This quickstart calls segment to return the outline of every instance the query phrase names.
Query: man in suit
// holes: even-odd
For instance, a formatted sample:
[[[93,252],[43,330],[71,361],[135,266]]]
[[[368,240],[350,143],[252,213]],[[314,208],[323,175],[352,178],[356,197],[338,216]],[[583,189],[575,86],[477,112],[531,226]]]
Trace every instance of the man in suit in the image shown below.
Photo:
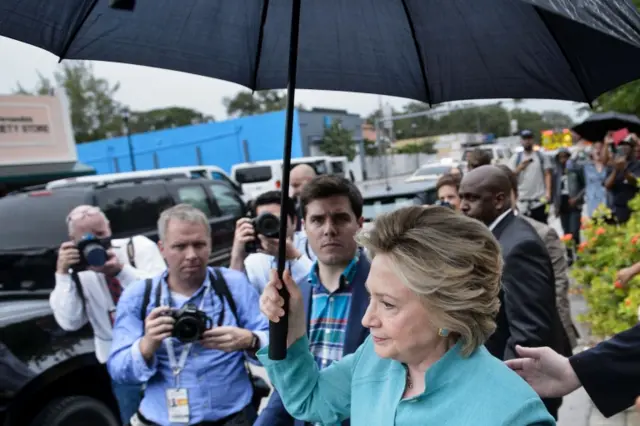
[[[487,349],[499,359],[506,360],[516,357],[515,345],[525,345],[534,347],[549,346],[564,354],[571,354],[570,345],[556,309],[555,283],[551,261],[544,244],[535,231],[525,220],[513,214],[511,198],[511,184],[506,174],[497,167],[484,165],[468,172],[462,180],[460,188],[461,210],[464,214],[482,221],[490,228],[501,245],[504,262],[503,277],[503,290],[500,295],[501,305],[497,320],[497,328],[486,344]],[[558,409],[562,402],[560,398],[543,400],[550,413],[557,418]]]
[[[310,348],[320,369],[327,367],[344,356],[355,352],[368,336],[369,330],[363,327],[361,321],[368,306],[369,299],[365,284],[371,266],[367,258],[355,241],[354,236],[362,227],[363,199],[357,187],[344,177],[321,175],[306,183],[300,198],[304,220],[303,225],[316,259],[308,276],[298,284],[303,295],[308,321]],[[260,415],[254,426],[305,426],[304,422],[295,420],[287,413],[278,393],[274,391],[267,406]],[[349,421],[345,421],[342,426],[349,425]]]
[[[506,174],[510,181],[512,190],[511,195],[511,201],[514,214],[520,216],[534,228],[544,243],[546,247],[552,262],[555,281],[556,293],[556,307],[566,333],[570,341],[571,349],[577,345],[578,333],[572,319],[568,294],[570,284],[569,279],[568,264],[566,254],[566,247],[559,237],[554,228],[524,215],[519,215],[517,207],[518,191],[517,193],[518,183],[517,176],[507,165],[497,165]]]
[[[507,365],[525,379],[541,397],[562,397],[581,387],[585,389],[599,411],[606,417],[610,417],[632,406],[640,393],[640,324],[620,333],[590,349],[569,357],[562,356],[550,348],[536,348],[516,347],[518,354],[523,358],[508,360]]]

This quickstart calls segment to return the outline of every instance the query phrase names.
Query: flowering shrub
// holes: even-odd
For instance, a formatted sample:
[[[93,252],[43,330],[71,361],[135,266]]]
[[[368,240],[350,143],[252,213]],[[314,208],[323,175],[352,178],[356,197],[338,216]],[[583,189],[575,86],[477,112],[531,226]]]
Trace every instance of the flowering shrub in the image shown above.
[[[596,211],[592,219],[583,218],[581,229],[583,233],[582,243],[575,247],[578,256],[571,273],[582,292],[590,310],[581,319],[590,324],[593,336],[605,337],[625,330],[638,323],[638,308],[640,304],[640,275],[633,278],[624,286],[616,278],[617,272],[640,261],[640,194],[628,204],[635,212],[624,225],[607,224],[605,220],[611,217],[610,210],[601,205]],[[570,235],[562,237],[567,245],[573,246]]]

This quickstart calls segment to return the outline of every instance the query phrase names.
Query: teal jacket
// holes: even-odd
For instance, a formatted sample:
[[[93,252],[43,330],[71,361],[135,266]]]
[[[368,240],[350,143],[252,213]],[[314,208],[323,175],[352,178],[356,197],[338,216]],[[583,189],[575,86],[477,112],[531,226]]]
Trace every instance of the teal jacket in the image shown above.
[[[401,426],[424,425],[453,426],[552,426],[556,424],[537,395],[527,383],[482,347],[466,358],[461,357],[459,343],[452,348],[426,372],[426,390],[422,395],[402,400],[407,375],[402,364],[393,360],[380,358],[376,354],[370,337],[355,352],[319,372],[309,349],[308,337],[303,336],[288,349],[286,359],[274,362],[268,358],[268,348],[263,348],[258,354],[273,384],[278,391],[288,412],[295,418],[306,421],[333,424],[350,417],[352,426]]]

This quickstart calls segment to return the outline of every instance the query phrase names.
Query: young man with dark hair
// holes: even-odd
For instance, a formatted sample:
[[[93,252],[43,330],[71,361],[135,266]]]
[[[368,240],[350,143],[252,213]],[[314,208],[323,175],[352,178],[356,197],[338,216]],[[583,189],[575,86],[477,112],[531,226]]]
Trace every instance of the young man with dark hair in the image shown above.
[[[237,221],[230,265],[231,269],[245,272],[250,282],[260,294],[269,280],[269,273],[276,263],[276,258],[278,251],[278,237],[268,237],[257,232],[252,218],[241,218]],[[303,232],[295,232],[297,216],[295,202],[288,197],[285,207],[285,219],[287,223],[287,231],[286,254],[289,268],[296,282],[305,278],[310,270],[314,256],[312,251]],[[258,196],[251,204],[251,213],[253,218],[259,218],[263,215],[270,214],[281,220],[281,191],[268,191]],[[247,253],[247,244],[252,245],[253,242],[258,248],[257,252]]]
[[[438,200],[448,203],[457,211],[460,207],[460,199],[458,195],[461,177],[453,174],[445,174],[439,178],[436,184],[436,188]]]
[[[370,264],[366,256],[358,246],[353,237],[362,229],[363,198],[358,189],[350,180],[336,176],[322,175],[311,180],[304,188],[301,194],[301,203],[304,221],[303,225],[310,245],[317,257],[306,280],[298,283],[304,298],[307,315],[310,347],[319,368],[324,368],[346,355],[354,352],[368,335],[368,330],[360,324],[368,305],[368,294],[364,284],[368,276]],[[292,419],[284,407],[278,393],[274,391],[267,406],[261,414],[254,426],[269,426],[292,425]],[[295,426],[303,426],[304,422],[295,420]]]

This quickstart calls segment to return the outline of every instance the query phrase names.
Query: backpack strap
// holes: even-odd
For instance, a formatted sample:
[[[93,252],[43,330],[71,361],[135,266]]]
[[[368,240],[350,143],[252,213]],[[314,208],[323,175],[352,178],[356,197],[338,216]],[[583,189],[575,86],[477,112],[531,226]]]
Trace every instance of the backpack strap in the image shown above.
[[[77,292],[81,300],[82,304],[83,313],[86,315],[86,298],[79,276],[78,271],[74,270],[70,273],[70,276],[75,286]]]
[[[536,153],[538,157],[540,165],[541,172],[544,179],[545,170],[544,167],[544,159],[543,155],[540,151],[536,151]]]
[[[129,262],[134,268],[136,267],[135,262],[135,250],[133,242],[133,237],[130,237],[128,242],[127,245],[127,254]]]
[[[519,166],[522,160],[522,151],[521,151],[517,153],[516,157],[516,161],[515,165],[516,167]]]
[[[235,318],[237,323],[239,324],[239,319],[236,305],[228,286],[224,278],[222,272],[218,268],[214,268],[215,276],[210,276],[211,283],[214,291],[219,295],[225,299],[226,299]]]
[[[145,289],[143,297],[143,301],[141,307],[140,314],[140,318],[143,323],[143,325],[147,315],[146,314],[148,306],[150,302],[150,299],[152,287],[152,280],[153,279],[149,278],[145,280]]]

